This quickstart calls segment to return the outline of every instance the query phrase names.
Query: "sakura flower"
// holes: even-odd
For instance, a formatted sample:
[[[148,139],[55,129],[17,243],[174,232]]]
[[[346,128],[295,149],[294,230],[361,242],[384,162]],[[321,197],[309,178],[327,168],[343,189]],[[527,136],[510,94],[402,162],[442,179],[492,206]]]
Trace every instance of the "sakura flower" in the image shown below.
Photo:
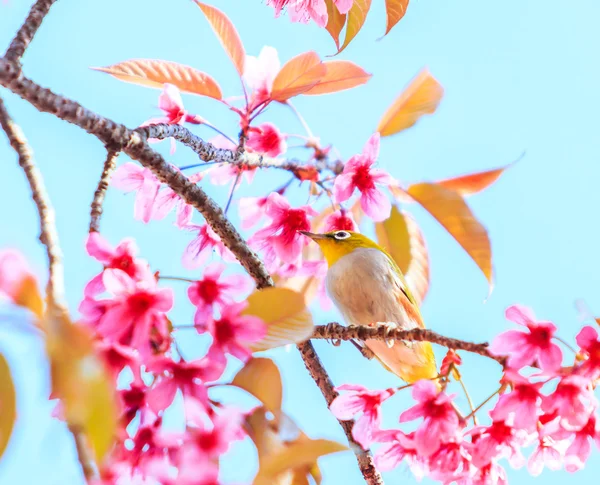
[[[223,243],[219,237],[207,223],[201,226],[197,225],[189,225],[185,228],[190,231],[197,231],[197,236],[188,245],[185,249],[183,254],[182,261],[183,266],[187,269],[194,269],[203,265],[206,261],[213,250],[224,260],[230,262],[236,262],[235,258],[229,249]]]
[[[142,279],[149,276],[150,271],[147,262],[136,258],[138,250],[134,240],[130,238],[123,239],[116,248],[112,246],[97,232],[91,232],[86,241],[86,250],[88,254],[104,265],[104,269],[119,269],[123,271],[134,280]],[[87,284],[84,290],[84,295],[91,297],[103,292],[105,288],[102,279],[102,272],[90,280]]]
[[[116,169],[111,179],[111,184],[120,190],[127,192],[136,191],[136,196],[134,208],[134,219],[141,220],[146,223],[150,221],[158,194],[160,183],[151,171],[132,162],[127,162]]]
[[[565,469],[570,472],[574,472],[583,468],[585,463],[591,454],[591,442],[595,441],[597,448],[600,448],[600,426],[595,415],[592,414],[585,425],[579,430],[574,433],[574,438],[572,442],[565,452]]]
[[[273,82],[279,71],[281,66],[276,48],[264,45],[258,57],[250,56],[246,56],[243,78],[246,83],[252,90],[252,105],[256,106],[269,97],[272,89]]]
[[[140,413],[140,420],[146,420],[146,413],[152,413],[147,402],[147,394],[148,388],[143,384],[138,384],[134,383],[127,389],[121,389],[117,392],[120,398],[122,411],[121,420],[121,425],[125,429],[136,416],[139,411]]]
[[[247,302],[242,302],[229,305],[224,307],[221,312],[221,319],[210,318],[205,324],[195,325],[199,331],[207,331],[213,336],[213,341],[209,350],[208,355],[208,359],[217,359],[223,354],[228,353],[245,362],[251,355],[249,345],[262,339],[266,334],[267,330],[264,322],[260,319],[256,317],[247,315],[241,315],[241,311],[247,306]]]
[[[534,316],[530,309],[519,305],[513,305],[506,310],[506,318],[511,321],[527,328],[528,333],[518,330],[510,330],[497,336],[489,347],[490,352],[496,355],[509,355],[508,364],[512,368],[517,369],[538,362],[542,370],[550,373],[555,371],[560,367],[562,360],[562,350],[552,342],[552,338],[557,329],[555,325],[550,322],[536,321]]]
[[[169,288],[159,288],[154,278],[149,277],[137,282],[121,269],[106,269],[103,274],[103,283],[107,291],[113,295],[109,300],[96,300],[86,297],[79,308],[86,322],[95,326],[98,333],[104,338],[134,347],[147,356],[150,351],[149,347],[152,332],[155,331],[162,335],[169,334],[168,325],[165,313],[173,307],[173,291]]]
[[[446,354],[442,362],[440,369],[440,375],[448,376],[451,370],[462,364],[462,360],[458,354],[454,350],[450,349]]]
[[[285,140],[285,136],[278,130],[276,126],[271,123],[264,123],[258,126],[249,128],[248,139],[246,143],[246,147],[257,153],[271,157],[276,157],[287,151],[287,146]]]
[[[270,224],[255,234],[250,240],[263,249],[271,247],[276,257],[287,263],[293,263],[301,257],[302,246],[308,244],[308,240],[297,231],[310,231],[309,216],[314,216],[318,213],[309,206],[303,206],[296,208],[292,208],[288,201],[278,193],[274,192],[268,196],[266,207],[266,213],[271,219]]]
[[[514,427],[531,431],[535,430],[538,420],[538,416],[542,413],[541,406],[542,396],[539,391],[543,383],[531,383],[526,379],[515,372],[508,370],[506,373],[506,379],[512,383],[513,387],[512,391],[501,395],[495,407],[490,413],[491,417],[495,420],[502,421],[512,418]]]
[[[150,119],[139,125],[142,127],[154,124],[166,123],[167,124],[177,124],[182,125],[186,122],[194,124],[202,124],[202,119],[198,116],[189,114],[184,108],[183,102],[178,88],[171,84],[165,82],[162,93],[159,96],[158,107],[164,112],[164,116]],[[175,139],[171,137],[171,154],[175,153]],[[152,138],[147,141],[153,144],[161,140]]]
[[[285,6],[292,22],[301,22],[306,23],[311,19],[320,27],[326,27],[328,16],[325,0],[267,0],[267,4],[275,7],[275,16],[278,17]],[[341,0],[344,9],[348,0]]]
[[[8,249],[4,250],[0,250],[0,302],[2,297],[7,298],[12,301],[19,299],[19,294],[23,286],[24,282],[28,279],[34,280],[27,262],[22,253],[16,250]]]
[[[196,307],[196,312],[194,318],[195,325],[203,325],[207,319],[212,317],[214,309],[234,302],[235,295],[246,292],[251,288],[251,284],[247,277],[243,275],[231,275],[225,277],[221,276],[226,266],[216,263],[208,266],[204,271],[202,279],[194,282],[188,289],[188,296],[190,300]]]
[[[451,403],[453,397],[439,391],[435,383],[427,380],[420,380],[412,387],[412,396],[419,403],[401,414],[399,419],[401,423],[411,421],[422,416],[423,420],[415,433],[414,439],[416,448],[419,454],[426,457],[430,456],[438,450],[441,444],[449,441],[455,434],[458,428],[458,417]]]
[[[493,461],[484,467],[475,470],[475,474],[471,477],[457,481],[457,485],[508,485],[508,482],[505,469],[495,461]]]
[[[330,406],[330,410],[335,417],[341,420],[351,420],[357,413],[362,413],[362,416],[356,420],[352,430],[352,436],[363,448],[367,449],[373,440],[373,433],[378,430],[381,422],[381,404],[394,394],[394,390],[390,389],[384,390],[369,390],[359,385],[344,384],[336,388],[337,391],[350,391],[336,397]]]
[[[340,14],[344,14],[348,13],[352,6],[354,2],[354,0],[333,0],[333,2],[337,8]]]
[[[267,201],[267,197],[244,197],[239,199],[239,214],[242,221],[241,224],[242,229],[249,229],[258,223],[264,215],[264,212]]]
[[[414,475],[419,479],[425,475],[426,471],[426,464],[424,460],[417,451],[414,439],[414,432],[407,435],[399,430],[387,430],[383,431],[379,431],[375,436],[376,441],[384,443],[378,450],[374,458],[376,466],[383,471],[390,471],[397,467],[402,461],[406,459]]]
[[[190,428],[191,440],[201,455],[209,459],[215,459],[227,452],[232,442],[242,439],[245,435],[242,426],[244,422],[244,414],[232,407],[227,407],[214,414],[209,425],[205,423],[196,423],[196,426]]]
[[[357,232],[359,228],[353,218],[352,214],[342,209],[334,212],[326,217],[323,224],[323,232],[328,232],[340,230],[352,231]]]
[[[545,413],[549,415],[555,413],[560,417],[560,422],[562,426],[568,429],[573,430],[579,429],[587,422],[589,417],[594,410],[596,400],[591,389],[591,382],[586,378],[579,375],[569,375],[560,379],[555,391],[551,395],[543,397],[542,408]]]
[[[342,173],[335,180],[333,191],[336,201],[340,203],[348,200],[356,189],[361,192],[360,203],[364,212],[375,221],[381,221],[390,216],[391,204],[389,200],[377,186],[390,184],[394,180],[384,170],[372,168],[378,157],[380,137],[379,133],[374,133],[364,146],[362,154],[353,156],[345,165]]]
[[[591,379],[597,379],[600,375],[600,341],[598,338],[598,332],[594,327],[588,326],[584,326],[575,339],[580,348],[584,351],[587,358],[580,366],[578,370],[579,373]]]
[[[176,227],[183,228],[188,225],[191,221],[193,211],[193,207],[187,203],[169,187],[166,187],[159,191],[158,195],[156,198],[154,210],[152,217],[158,220],[163,219],[176,206]],[[206,172],[200,172],[188,177],[188,181],[195,184],[202,180]]]
[[[540,439],[537,447],[531,455],[528,461],[527,468],[529,472],[532,476],[539,476],[545,466],[554,471],[558,470],[562,467],[563,453],[558,448],[555,442],[551,438],[545,437]]]
[[[441,445],[439,449],[428,459],[428,477],[446,484],[454,482],[467,477],[472,473],[471,456],[464,444],[459,440],[455,440]]]
[[[190,362],[182,361],[176,362],[166,356],[158,356],[148,366],[148,370],[157,375],[157,379],[148,393],[147,400],[153,411],[157,413],[171,405],[178,389],[182,392],[184,399],[192,399],[198,402],[205,409],[209,409],[208,393],[203,383],[218,379],[224,371],[226,363],[225,359],[204,358]]]
[[[113,341],[103,340],[95,341],[95,349],[104,361],[108,371],[115,381],[121,372],[125,367],[129,367],[134,375],[134,381],[138,382],[142,382],[140,374],[140,366],[139,355],[131,347],[125,346]]]
[[[518,468],[524,465],[525,459],[520,451],[521,447],[529,443],[532,435],[525,431],[516,429],[511,425],[507,424],[503,421],[494,421],[490,426],[479,426],[469,431],[472,436],[472,445],[469,447],[473,463],[476,467],[481,468],[489,464],[495,459],[502,457],[506,457],[513,468]]]

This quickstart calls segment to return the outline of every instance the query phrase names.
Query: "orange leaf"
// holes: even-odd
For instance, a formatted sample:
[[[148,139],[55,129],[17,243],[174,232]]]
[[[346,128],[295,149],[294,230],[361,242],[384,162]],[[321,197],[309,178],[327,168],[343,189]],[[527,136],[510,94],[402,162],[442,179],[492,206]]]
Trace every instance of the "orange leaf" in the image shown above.
[[[214,7],[202,3],[196,0],[196,3],[205,15],[215,33],[218,37],[223,47],[233,63],[239,75],[242,76],[244,71],[245,55],[245,49],[237,31],[230,19],[220,10]]]
[[[490,285],[490,292],[493,285],[493,276],[491,245],[487,231],[475,217],[461,195],[456,192],[439,185],[430,183],[420,183],[408,187],[408,194],[428,211],[454,238],[465,250],[482,271]]]
[[[173,84],[182,91],[188,93],[207,96],[216,99],[222,99],[221,89],[215,80],[207,74],[188,66],[168,61],[148,59],[134,59],[112,65],[107,67],[91,68],[95,70],[107,73],[122,81],[154,88],[162,88],[165,83]]]
[[[443,95],[443,88],[427,69],[424,69],[413,79],[404,91],[388,109],[380,121],[376,131],[380,132],[381,136],[388,136],[397,133],[414,125],[421,116],[434,113],[438,106]]]
[[[422,232],[411,215],[393,206],[391,215],[387,220],[374,224],[378,242],[390,254],[404,275],[408,286],[420,307],[427,293],[429,286],[429,259],[427,249]]]
[[[16,419],[16,397],[15,388],[8,363],[3,355],[0,353],[0,456],[1,458],[10,440]]]
[[[306,92],[319,83],[327,71],[325,66],[320,59],[317,53],[313,51],[310,51],[299,55],[289,60],[281,69],[274,80],[271,96],[272,100],[283,102],[292,97]]]
[[[303,94],[307,95],[317,95],[331,93],[353,88],[366,83],[372,76],[357,65],[349,61],[330,61],[322,63],[326,66],[326,73],[319,83]]]
[[[408,7],[409,0],[385,0],[386,10],[387,22],[385,35],[387,35],[390,31],[404,16]]]
[[[437,184],[457,192],[464,196],[472,195],[481,191],[493,184],[509,166],[499,168],[490,170],[438,181]]]
[[[362,28],[365,22],[366,18],[371,6],[371,0],[355,0],[353,5],[347,15],[348,18],[345,37],[342,47],[338,50],[338,54],[344,50],[354,38]]]
[[[339,37],[342,30],[346,22],[347,14],[341,14],[335,5],[334,6],[333,0],[325,0],[327,8],[328,18],[328,22],[326,26],[326,29],[334,40],[337,49],[339,50]]]
[[[38,288],[37,281],[33,275],[26,275],[19,283],[14,293],[14,303],[20,306],[27,308],[34,313],[37,317],[42,318],[44,311],[44,303]]]

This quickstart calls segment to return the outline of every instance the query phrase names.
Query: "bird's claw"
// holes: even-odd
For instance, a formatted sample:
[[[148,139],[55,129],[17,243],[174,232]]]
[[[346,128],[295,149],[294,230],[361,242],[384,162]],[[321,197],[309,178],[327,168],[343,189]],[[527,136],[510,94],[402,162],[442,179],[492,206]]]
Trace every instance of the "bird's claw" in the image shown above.
[[[328,335],[330,335],[334,333],[334,329],[338,326],[337,325],[336,323],[331,322],[326,325],[326,330]],[[341,344],[341,339],[337,338],[338,339],[330,338],[326,340],[331,344],[336,347],[339,347]]]
[[[375,355],[368,347],[364,346],[362,346],[353,339],[349,341],[360,351],[363,356],[364,357],[369,360],[374,359]]]

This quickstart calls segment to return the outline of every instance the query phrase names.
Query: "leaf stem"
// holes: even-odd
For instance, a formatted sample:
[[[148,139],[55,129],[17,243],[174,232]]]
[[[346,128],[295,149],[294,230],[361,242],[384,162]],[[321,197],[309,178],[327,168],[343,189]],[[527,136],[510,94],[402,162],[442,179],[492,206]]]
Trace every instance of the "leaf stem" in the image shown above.
[[[285,104],[289,107],[300,122],[305,130],[309,138],[314,138],[314,136],[309,126],[306,121],[299,112],[292,104],[288,99]]]
[[[158,278],[164,280],[179,281],[191,283],[195,283],[197,280],[181,277],[173,276],[169,276],[159,275]]]
[[[476,408],[467,416],[465,417],[465,421],[472,417],[484,406],[496,396],[503,388],[503,386],[501,386],[492,394],[487,398]]]

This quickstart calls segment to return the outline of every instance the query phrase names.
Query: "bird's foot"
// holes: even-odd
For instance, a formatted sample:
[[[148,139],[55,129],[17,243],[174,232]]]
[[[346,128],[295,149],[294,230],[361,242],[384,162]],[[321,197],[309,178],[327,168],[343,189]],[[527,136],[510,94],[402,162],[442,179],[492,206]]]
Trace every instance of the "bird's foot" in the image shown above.
[[[328,335],[330,335],[334,334],[334,331],[338,324],[331,322],[326,325],[326,330]],[[338,339],[330,338],[326,340],[332,345],[337,347],[341,345],[341,339],[337,338]]]
[[[374,359],[375,355],[368,347],[361,345],[353,339],[349,341],[360,351],[363,356],[364,357],[369,360]]]

